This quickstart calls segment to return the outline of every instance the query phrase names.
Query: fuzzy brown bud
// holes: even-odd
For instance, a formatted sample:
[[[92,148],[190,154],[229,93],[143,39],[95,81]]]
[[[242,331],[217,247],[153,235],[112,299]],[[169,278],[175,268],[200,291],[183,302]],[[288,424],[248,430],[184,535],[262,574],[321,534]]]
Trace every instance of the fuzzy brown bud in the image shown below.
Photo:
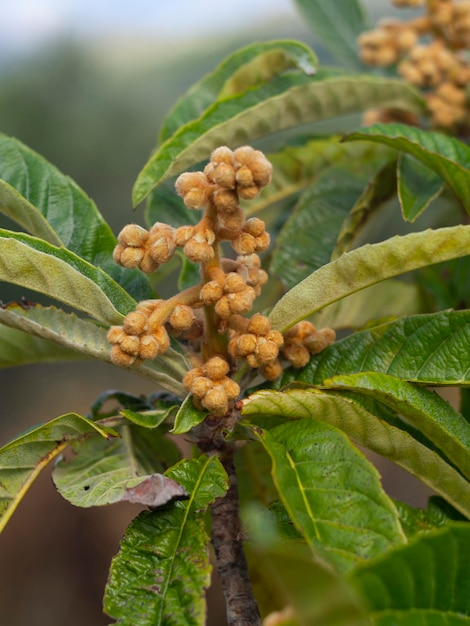
[[[186,305],[177,305],[170,316],[168,321],[172,328],[177,331],[181,331],[183,332],[189,330],[193,324],[195,320],[194,312],[192,308]]]
[[[191,209],[200,209],[207,206],[213,189],[203,172],[189,172],[180,175],[176,181],[175,185],[176,191],[183,199],[186,206]]]
[[[218,356],[214,356],[207,361],[204,365],[207,377],[214,381],[222,380],[228,373],[230,368],[226,360]]]

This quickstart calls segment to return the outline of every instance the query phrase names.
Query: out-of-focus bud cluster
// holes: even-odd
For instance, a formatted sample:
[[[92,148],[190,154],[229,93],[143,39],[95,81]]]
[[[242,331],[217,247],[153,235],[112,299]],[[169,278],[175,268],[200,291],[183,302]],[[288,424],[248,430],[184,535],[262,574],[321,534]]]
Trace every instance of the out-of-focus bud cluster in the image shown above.
[[[112,347],[111,352],[111,359],[116,365],[127,366],[139,364],[144,359],[152,359],[169,349],[170,341],[167,331],[161,322],[159,311],[162,301],[158,300],[148,300],[140,302],[135,310],[125,316],[122,326],[111,326],[107,334],[107,338]]]
[[[284,334],[284,344],[282,352],[285,358],[289,361],[292,366],[297,368],[304,367],[308,362],[311,356],[322,351],[336,340],[335,332],[330,328],[324,328],[317,330],[311,322],[303,321],[295,325]]]
[[[228,376],[230,369],[228,362],[223,358],[219,356],[214,356],[207,361],[203,366],[192,369],[187,373],[183,379],[183,384],[186,390],[193,396],[193,400],[196,406],[208,410],[210,414],[216,417],[220,417],[226,414],[229,408],[229,403],[235,400],[240,393],[240,386]]]
[[[455,131],[468,132],[470,128],[469,119],[470,107],[467,87],[470,81],[470,63],[467,56],[470,45],[470,0],[393,0],[393,4],[398,7],[409,8],[425,7],[425,15],[406,21],[384,19],[375,30],[361,34],[358,39],[361,59],[368,65],[379,66],[397,65],[397,71],[406,81],[421,88],[427,101],[432,127]]]

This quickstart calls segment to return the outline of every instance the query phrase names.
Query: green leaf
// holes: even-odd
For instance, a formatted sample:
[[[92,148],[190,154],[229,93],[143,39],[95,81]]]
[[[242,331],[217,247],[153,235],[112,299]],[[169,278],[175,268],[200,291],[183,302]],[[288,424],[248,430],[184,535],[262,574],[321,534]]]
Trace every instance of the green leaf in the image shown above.
[[[390,375],[369,372],[342,376],[336,376],[323,382],[323,386],[328,389],[348,390],[358,392],[381,402],[404,416],[405,420],[413,426],[433,443],[462,473],[470,481],[470,425],[461,414],[454,409],[441,397],[428,389],[419,387]]]
[[[470,623],[469,599],[470,595],[470,578],[468,574],[468,565],[470,558],[470,525],[457,523],[436,532],[421,535],[407,546],[400,547],[385,555],[376,562],[366,564],[353,573],[351,580],[368,606],[374,623],[379,626],[392,625],[401,626],[446,624],[456,626]]]
[[[69,460],[61,460],[56,466],[53,473],[54,484],[63,497],[77,507],[101,506],[129,499],[128,492],[130,488],[145,484],[151,476],[156,477],[180,457],[176,447],[157,429],[150,430],[143,428],[125,426],[121,429],[122,438],[110,442],[94,437],[76,443],[73,447],[74,457]],[[184,489],[179,488],[176,481],[166,485],[162,482],[160,486],[161,502],[150,506],[157,506],[169,501],[175,497],[183,497],[185,493]]]
[[[433,531],[446,526],[455,521],[465,521],[465,518],[439,496],[430,496],[427,508],[416,508],[401,502],[395,501],[395,505],[397,509],[402,527],[407,537],[410,538],[418,534]]]
[[[183,126],[153,154],[137,178],[133,192],[134,205],[138,204],[147,197],[151,190],[165,180],[208,158],[212,150],[221,145],[237,146],[264,136],[299,125],[361,111],[372,106],[391,106],[419,111],[422,105],[421,97],[414,89],[396,80],[365,76],[330,76],[320,73],[314,78],[291,72],[277,77],[267,84],[213,104],[200,118]]]
[[[413,316],[382,324],[354,334],[336,342],[318,355],[314,355],[306,367],[300,370],[289,370],[278,382],[282,386],[293,380],[309,384],[322,384],[325,379],[342,374],[350,374],[362,372],[379,372],[424,385],[468,386],[470,382],[470,355],[468,349],[470,342],[470,311],[444,311],[439,313]]]
[[[255,552],[256,562],[260,561],[261,575],[274,577],[278,587],[271,598],[271,603],[283,596],[287,605],[291,608],[292,620],[285,623],[303,626],[365,626],[369,625],[364,605],[354,588],[335,574],[327,564],[309,554],[298,545],[270,547]]]
[[[62,355],[64,359],[79,358],[94,358],[111,363],[110,348],[105,329],[89,321],[79,318],[74,313],[67,313],[54,307],[44,307],[37,305],[13,303],[0,308],[0,323],[34,336],[33,338],[19,334],[19,346],[13,345],[10,353],[6,351],[1,355],[5,360],[5,366],[17,355],[22,360],[12,364],[31,363],[49,359],[58,360]],[[179,396],[185,396],[185,391],[180,381],[189,368],[189,364],[182,354],[171,348],[152,362],[147,362],[129,369],[154,381],[159,387]],[[15,339],[15,333],[10,338],[10,342]],[[61,346],[60,350],[54,344]],[[0,332],[4,332],[0,325]]]
[[[280,496],[294,524],[315,553],[325,557],[341,570],[349,570],[362,560],[372,558],[387,549],[404,541],[396,510],[381,488],[377,471],[338,429],[328,424],[310,419],[303,419],[283,424],[270,430],[262,430],[256,427],[253,430],[271,457],[273,464],[273,477]]]
[[[470,213],[470,149],[467,145],[452,137],[435,132],[426,131],[415,127],[395,123],[393,124],[376,124],[346,136],[343,141],[351,141],[358,140],[379,142],[411,155],[442,178],[459,199],[466,211]]]
[[[367,182],[369,171],[359,175],[341,166],[329,169],[303,193],[294,211],[287,219],[279,235],[276,239],[272,255],[271,271],[278,275],[288,288],[292,288],[315,270],[329,262],[341,226],[355,201],[361,194]]]
[[[401,153],[398,162],[398,169],[397,173],[398,185],[398,195],[402,212],[403,218],[409,222],[414,222],[435,198],[439,196],[443,189],[444,183],[441,176],[437,174],[424,165],[414,157],[406,153]]]
[[[0,229],[0,279],[34,290],[64,303],[108,324],[119,323],[124,315],[135,308],[136,301],[102,270],[91,265],[65,249],[56,247],[34,237]]]
[[[159,426],[174,413],[178,406],[174,406],[166,409],[142,411],[138,412],[127,409],[121,409],[118,413],[134,424],[141,427],[153,429]]]
[[[328,393],[313,389],[291,389],[281,392],[262,390],[245,399],[242,414],[248,416],[258,424],[260,420],[257,416],[280,416],[297,419],[321,420],[343,431],[355,442],[389,459],[417,477],[448,501],[466,517],[470,519],[470,483],[435,451],[418,441],[407,432],[384,419],[382,412],[377,412],[377,406],[367,407],[357,398],[350,394],[346,396],[333,392]]]
[[[190,495],[189,501],[175,503],[165,509],[142,513],[129,527],[122,541],[118,555],[113,559],[104,600],[105,612],[122,626],[163,626],[171,623],[183,626],[204,626],[206,612],[204,590],[209,586],[211,568],[207,546],[209,539],[205,526],[205,512],[210,503],[223,496],[228,486],[227,476],[218,458],[202,456],[197,459],[184,460],[165,474],[180,483]]]
[[[360,232],[362,228],[376,211],[394,196],[396,189],[395,169],[396,165],[394,160],[385,164],[375,175],[369,183],[350,211],[346,219],[342,225],[335,247],[331,255],[332,260],[338,257],[353,247],[353,242]]]
[[[69,177],[64,175],[44,158],[16,139],[0,134],[0,211],[16,222],[31,234],[57,247],[64,246],[93,265],[100,266],[118,282],[139,299],[151,297],[151,291],[147,278],[137,271],[124,269],[113,261],[112,253],[116,243],[116,238],[90,198]]]
[[[333,136],[326,138],[302,139],[278,152],[268,154],[267,158],[273,164],[273,177],[271,183],[263,189],[259,197],[243,204],[247,215],[257,215],[271,205],[287,198],[310,186],[323,172],[335,165],[346,164],[352,169],[359,173],[363,165],[370,162],[377,163],[392,157],[393,151],[386,147],[378,144],[364,143],[339,143],[339,137]]]
[[[393,279],[389,279],[340,300],[320,311],[314,316],[314,322],[318,327],[325,326],[336,329],[353,328],[362,328],[370,322],[386,317],[396,318],[401,316],[417,314],[423,312],[425,308],[421,291],[416,284]]]
[[[105,438],[115,437],[116,433],[97,424],[75,413],[68,413],[45,424],[28,431],[4,446],[0,450],[0,530],[1,532],[33,482],[45,466],[63,450],[74,441],[96,432]]]
[[[283,332],[296,323],[330,304],[347,296],[386,279],[445,260],[449,260],[467,255],[470,249],[470,226],[455,226],[394,237],[376,244],[368,244],[343,255],[334,261],[318,269],[282,297],[273,308],[269,316],[273,328]]]
[[[336,58],[351,69],[360,69],[364,67],[359,57],[357,39],[359,35],[370,28],[370,23],[359,0],[294,0],[297,6],[317,40]]]
[[[196,408],[193,403],[192,396],[188,394],[178,411],[178,412],[175,418],[175,423],[173,429],[170,431],[174,434],[183,434],[188,432],[194,427],[200,424],[207,417],[208,413],[207,411]]]
[[[297,68],[307,74],[314,74],[317,63],[317,59],[311,49],[299,42],[286,40],[276,40],[252,44],[230,55],[213,71],[194,84],[185,95],[181,97],[166,117],[160,131],[159,141],[163,142],[176,132],[180,127],[197,118],[215,101],[240,91],[244,91],[270,79],[274,76],[285,71],[289,68]]]
[[[32,336],[25,332],[11,328],[0,324],[0,342],[2,349],[0,352],[0,368],[9,368],[38,363],[51,363],[82,359],[85,357],[71,349],[66,348],[47,340]]]

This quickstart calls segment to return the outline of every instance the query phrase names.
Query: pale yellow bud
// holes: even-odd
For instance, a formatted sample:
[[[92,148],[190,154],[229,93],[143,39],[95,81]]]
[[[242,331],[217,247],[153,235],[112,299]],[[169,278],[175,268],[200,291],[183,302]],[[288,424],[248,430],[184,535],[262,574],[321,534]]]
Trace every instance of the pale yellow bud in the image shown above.
[[[194,312],[190,306],[184,305],[177,305],[173,311],[169,319],[169,323],[175,330],[184,332],[190,329],[193,324],[195,320]]]
[[[136,310],[128,314],[125,318],[123,324],[123,328],[126,333],[132,335],[139,335],[143,333],[146,329],[147,323],[147,316],[141,311]]]
[[[158,356],[159,352],[159,346],[157,342],[153,336],[147,334],[141,335],[138,354],[140,358],[144,359],[153,360]]]
[[[202,404],[213,416],[220,417],[226,414],[228,410],[228,400],[226,392],[222,385],[218,385],[209,390],[201,401]]]
[[[271,325],[269,319],[257,312],[251,319],[248,326],[248,332],[257,335],[267,335],[271,329]]]
[[[146,229],[136,224],[127,224],[121,231],[118,236],[118,242],[123,245],[127,247],[140,247],[144,246],[148,238],[149,233]]]

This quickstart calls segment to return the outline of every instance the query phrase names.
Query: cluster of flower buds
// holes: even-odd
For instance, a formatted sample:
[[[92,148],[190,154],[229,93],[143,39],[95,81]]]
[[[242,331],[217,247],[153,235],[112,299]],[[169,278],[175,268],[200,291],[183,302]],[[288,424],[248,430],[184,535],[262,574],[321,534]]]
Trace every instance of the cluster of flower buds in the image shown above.
[[[394,6],[414,8],[425,6],[426,11],[425,15],[408,21],[386,20],[380,22],[377,29],[361,34],[358,39],[361,59],[368,65],[385,66],[397,64],[397,71],[406,81],[421,88],[427,101],[432,125],[438,128],[456,130],[468,130],[469,122],[470,104],[467,88],[470,78],[470,63],[464,52],[470,48],[470,0],[429,0],[425,3],[421,0],[393,0]]]
[[[288,333],[286,341],[280,332],[272,330],[269,319],[259,313],[246,318],[269,275],[262,269],[258,253],[268,249],[270,240],[263,221],[254,217],[247,219],[239,203],[256,197],[271,180],[272,166],[261,152],[247,146],[233,150],[223,147],[214,151],[204,171],[181,174],[176,182],[176,190],[188,208],[204,211],[198,224],[175,228],[158,222],[149,230],[132,223],[120,232],[114,254],[115,260],[123,266],[154,273],[162,263],[169,261],[179,246],[190,261],[201,265],[201,282],[166,300],[149,300],[139,303],[136,310],[125,316],[122,326],[112,326],[108,333],[112,362],[124,366],[139,364],[144,359],[154,359],[170,347],[169,332],[189,342],[190,357],[203,364],[189,371],[183,379],[183,386],[192,396],[197,407],[205,409],[214,417],[224,417],[240,393],[240,387],[229,375],[231,368],[241,359],[271,381],[282,373],[281,356],[297,367],[305,364],[305,354],[312,354],[330,343],[333,337],[324,331],[315,332],[313,327],[300,325]],[[220,257],[220,242],[229,242],[237,255],[235,259]],[[226,335],[226,339],[217,340],[221,333]],[[200,348],[203,360],[196,355]]]
[[[162,301],[158,300],[148,300],[140,302],[135,310],[125,316],[122,326],[111,326],[107,335],[107,339],[112,346],[111,353],[111,359],[115,364],[123,366],[135,365],[146,359],[152,359],[169,349],[170,341],[167,331],[161,322],[159,311]]]
[[[324,328],[317,330],[311,322],[305,321],[301,321],[290,329],[284,335],[284,345],[282,349],[283,356],[288,360],[293,367],[297,368],[304,367],[308,362],[311,356],[324,350],[329,345],[335,341],[335,332],[330,328]]]
[[[203,366],[192,369],[188,372],[183,379],[183,384],[186,390],[193,396],[193,400],[196,406],[200,408],[204,408],[209,411],[212,416],[219,417],[225,415],[229,409],[230,402],[234,401],[240,393],[240,388],[238,384],[228,376],[230,369],[228,362],[223,358],[219,356],[212,356]]]

